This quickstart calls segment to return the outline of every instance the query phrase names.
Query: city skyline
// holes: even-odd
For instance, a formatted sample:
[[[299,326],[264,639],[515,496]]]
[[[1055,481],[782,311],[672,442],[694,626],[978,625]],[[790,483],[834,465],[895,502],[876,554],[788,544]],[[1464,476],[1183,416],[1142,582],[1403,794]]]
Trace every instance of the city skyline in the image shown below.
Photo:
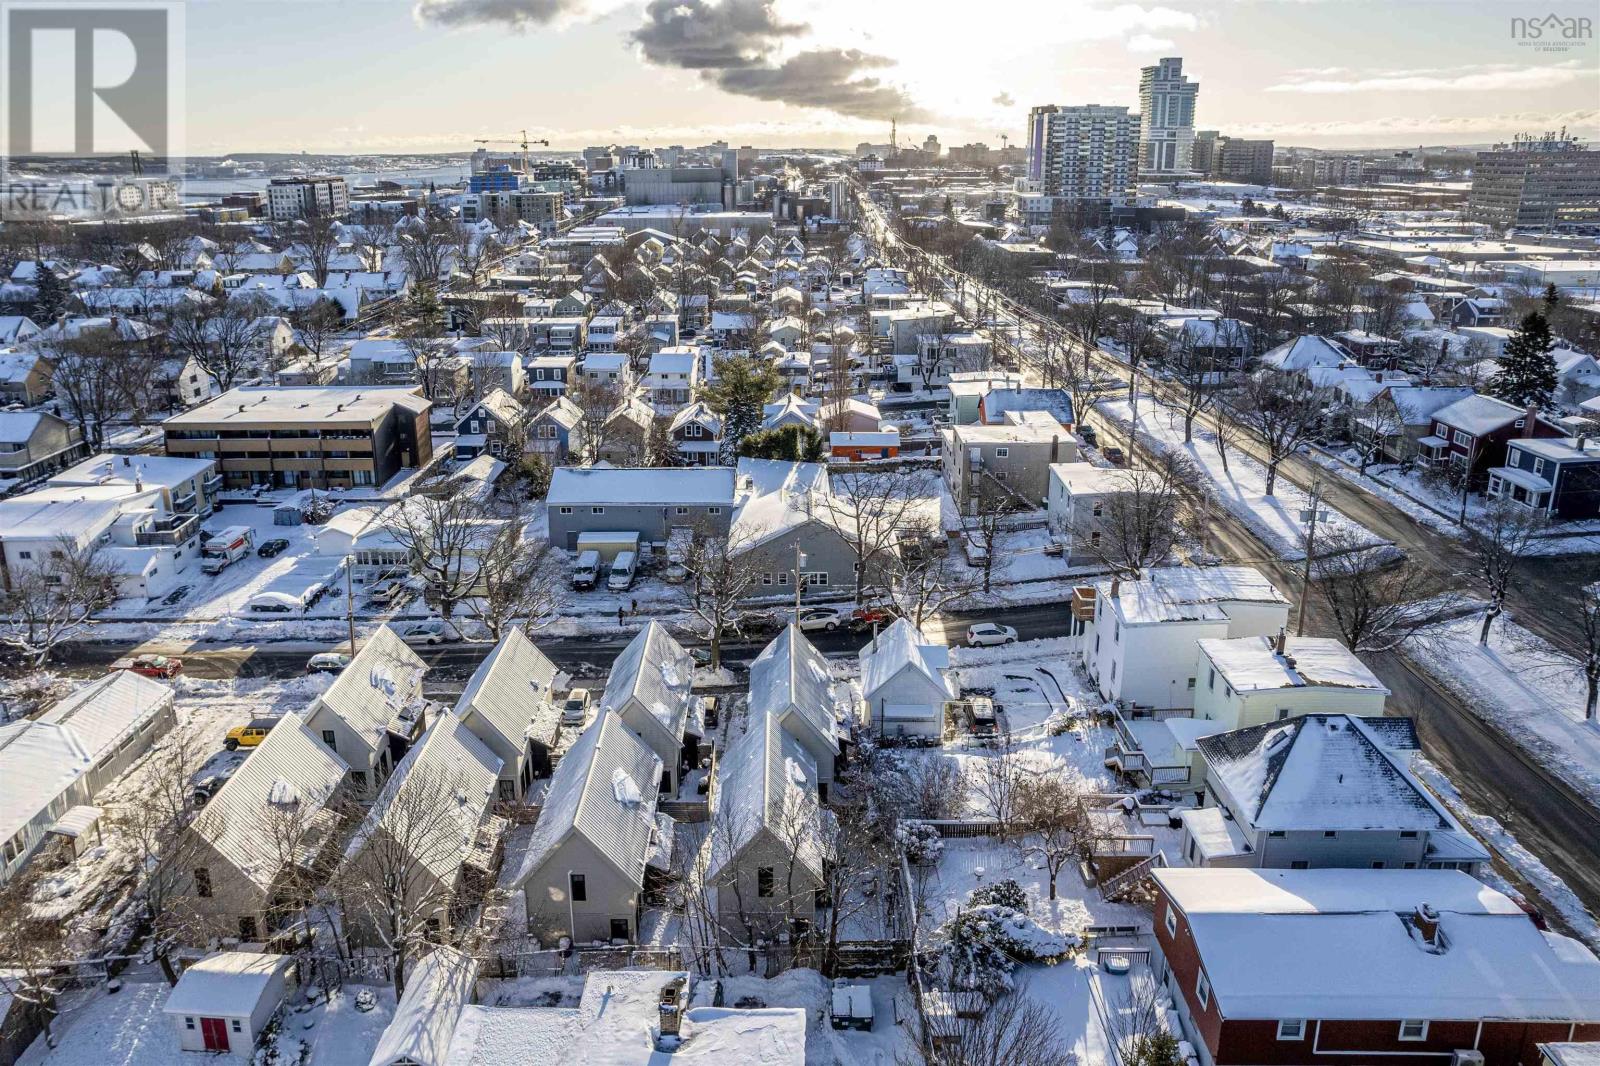
[[[528,136],[568,150],[592,143],[698,144],[721,138],[739,143],[834,148],[887,140],[891,118],[906,141],[935,133],[943,144],[1022,142],[1028,108],[1044,104],[1138,106],[1139,70],[1163,57],[1182,56],[1185,73],[1202,86],[1195,127],[1314,149],[1481,143],[1559,127],[1591,140],[1600,134],[1600,46],[1591,37],[1555,53],[1514,38],[1510,20],[1545,7],[1457,0],[1392,5],[1279,0],[1139,4],[1076,0],[1063,4],[1000,0],[983,6],[989,37],[950,32],[950,21],[900,1],[868,6],[825,0],[650,0],[428,0],[316,5],[316,34],[283,13],[313,6],[239,5],[207,0],[189,5],[187,15],[188,149],[191,156],[253,151],[421,154],[469,151],[475,138]],[[262,56],[271,56],[274,78],[260,78]],[[1556,14],[1586,14],[1558,3]]]

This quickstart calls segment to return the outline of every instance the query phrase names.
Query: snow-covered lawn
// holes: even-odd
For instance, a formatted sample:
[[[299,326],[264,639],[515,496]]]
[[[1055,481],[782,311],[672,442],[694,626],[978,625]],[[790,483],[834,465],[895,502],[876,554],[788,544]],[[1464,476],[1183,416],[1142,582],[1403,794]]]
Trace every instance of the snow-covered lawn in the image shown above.
[[[18,1060],[19,1066],[187,1066],[213,1057],[180,1050],[173,1026],[161,1010],[171,990],[156,972],[129,979],[118,993],[109,994],[99,987],[73,995],[55,1026],[56,1048],[47,1048],[41,1036]],[[286,1010],[276,1037],[281,1062],[318,1066],[366,1066],[382,1032],[393,1014],[394,998],[391,987],[373,987],[378,1005],[365,1013],[354,1008],[358,986],[347,984],[331,1003]],[[299,1044],[309,1047],[307,1058],[298,1058]]]
[[[1299,517],[1309,504],[1308,495],[1280,474],[1272,496],[1265,495],[1266,467],[1237,448],[1230,449],[1226,469],[1216,450],[1214,435],[1197,419],[1191,443],[1184,444],[1182,418],[1177,412],[1157,404],[1151,396],[1141,396],[1138,419],[1140,432],[1150,446],[1165,451],[1180,451],[1189,456],[1211,483],[1217,502],[1241,520],[1286,560],[1303,559],[1307,524]],[[1381,543],[1382,539],[1340,512],[1329,510],[1327,518],[1318,521],[1319,536],[1337,530],[1360,543]],[[1131,418],[1130,404],[1124,399],[1102,401],[1094,406],[1097,414],[1116,423],[1114,430],[1107,430],[1107,444],[1121,441]]]
[[[1600,803],[1600,727],[1583,719],[1585,684],[1577,662],[1534,634],[1503,618],[1494,625],[1487,648],[1478,643],[1481,614],[1434,626],[1410,644],[1406,653],[1432,676],[1462,698],[1469,707],[1524,750],[1595,802]]]

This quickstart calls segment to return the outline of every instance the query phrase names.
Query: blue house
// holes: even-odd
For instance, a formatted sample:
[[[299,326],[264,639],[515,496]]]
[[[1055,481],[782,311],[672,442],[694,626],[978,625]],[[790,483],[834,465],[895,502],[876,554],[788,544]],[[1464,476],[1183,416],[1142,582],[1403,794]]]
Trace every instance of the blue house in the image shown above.
[[[1507,498],[1532,510],[1540,510],[1561,519],[1585,519],[1600,516],[1600,442],[1581,436],[1564,438],[1523,438],[1507,441],[1505,465],[1489,469],[1488,496]]]

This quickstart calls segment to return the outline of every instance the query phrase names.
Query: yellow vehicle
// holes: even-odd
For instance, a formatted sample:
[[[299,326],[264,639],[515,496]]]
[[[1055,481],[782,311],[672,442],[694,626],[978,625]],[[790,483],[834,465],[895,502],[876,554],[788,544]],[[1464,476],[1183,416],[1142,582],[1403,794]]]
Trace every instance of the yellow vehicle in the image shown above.
[[[223,746],[231,752],[241,747],[255,747],[264,740],[278,720],[273,718],[253,720],[246,724],[230,730],[226,736]]]

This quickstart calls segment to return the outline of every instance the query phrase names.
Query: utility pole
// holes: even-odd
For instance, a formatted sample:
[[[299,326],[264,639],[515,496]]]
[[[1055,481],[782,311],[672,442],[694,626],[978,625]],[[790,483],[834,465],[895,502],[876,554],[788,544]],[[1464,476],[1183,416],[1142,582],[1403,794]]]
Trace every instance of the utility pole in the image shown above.
[[[1312,572],[1316,528],[1320,517],[1326,513],[1319,510],[1323,489],[1323,483],[1320,477],[1313,480],[1308,501],[1309,507],[1300,512],[1301,520],[1306,523],[1307,532],[1305,543],[1305,556],[1297,615],[1295,636],[1303,636]]]
[[[808,559],[801,549],[798,540],[795,546],[795,565],[794,569],[795,581],[795,625],[799,623],[801,607],[802,583],[802,569]]]
[[[351,580],[352,561],[350,556],[345,557],[346,612],[350,658],[354,659],[356,655],[356,639],[353,608],[352,579]]]

